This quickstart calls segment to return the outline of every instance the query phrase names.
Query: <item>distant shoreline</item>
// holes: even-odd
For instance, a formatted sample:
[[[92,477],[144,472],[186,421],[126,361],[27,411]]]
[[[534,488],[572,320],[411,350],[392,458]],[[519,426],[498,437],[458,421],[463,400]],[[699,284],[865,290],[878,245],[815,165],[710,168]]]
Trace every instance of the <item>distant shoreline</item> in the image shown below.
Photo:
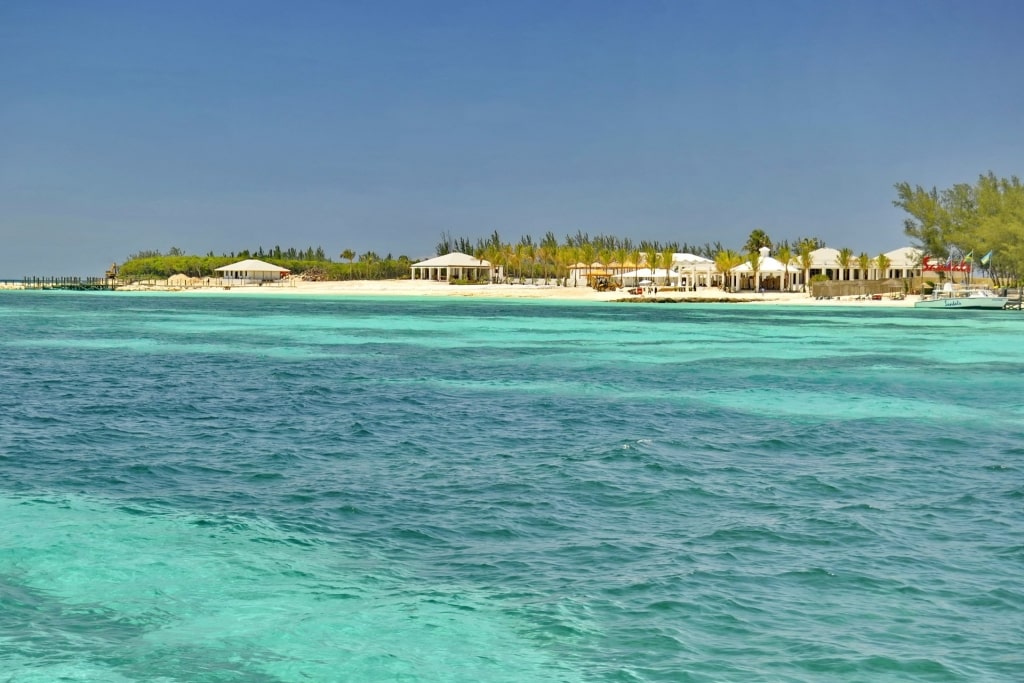
[[[443,282],[415,280],[357,280],[312,282],[291,280],[267,283],[263,285],[227,286],[209,283],[198,286],[174,286],[163,279],[117,287],[116,292],[153,292],[174,293],[186,296],[204,296],[215,294],[238,296],[280,296],[451,297],[491,299],[667,304],[671,303],[722,304],[738,303],[764,305],[895,307],[913,307],[914,297],[896,299],[886,296],[878,300],[860,297],[816,299],[802,293],[767,291],[762,294],[750,291],[727,292],[715,287],[700,288],[696,291],[650,290],[644,295],[629,294],[626,288],[611,291],[599,292],[587,286],[569,287],[554,285],[489,284],[471,285],[456,285]],[[25,289],[22,281],[0,281],[0,290],[12,291]]]
[[[471,285],[454,285],[443,282],[403,280],[351,280],[318,282],[286,281],[262,285],[232,286],[174,287],[166,285],[131,285],[119,288],[118,292],[136,292],[155,291],[174,292],[189,296],[216,294],[244,296],[258,295],[273,296],[335,296],[454,297],[492,299],[595,302],[678,303],[741,303],[763,305],[848,306],[881,307],[913,307],[912,300],[885,297],[879,300],[851,297],[831,299],[815,299],[804,293],[772,292],[726,292],[717,288],[701,288],[697,291],[649,290],[645,296],[629,294],[626,289],[599,292],[587,286],[567,287],[552,285],[489,284]]]

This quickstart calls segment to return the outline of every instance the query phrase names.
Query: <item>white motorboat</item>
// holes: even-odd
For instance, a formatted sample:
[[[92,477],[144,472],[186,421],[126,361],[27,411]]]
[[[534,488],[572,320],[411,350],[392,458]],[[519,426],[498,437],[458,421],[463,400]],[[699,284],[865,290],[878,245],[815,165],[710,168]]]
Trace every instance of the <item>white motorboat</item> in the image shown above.
[[[922,295],[920,300],[914,303],[914,308],[957,309],[1004,309],[1008,300],[1006,296],[999,296],[986,287],[970,286],[955,286],[947,281],[941,288],[936,288],[930,295]]]

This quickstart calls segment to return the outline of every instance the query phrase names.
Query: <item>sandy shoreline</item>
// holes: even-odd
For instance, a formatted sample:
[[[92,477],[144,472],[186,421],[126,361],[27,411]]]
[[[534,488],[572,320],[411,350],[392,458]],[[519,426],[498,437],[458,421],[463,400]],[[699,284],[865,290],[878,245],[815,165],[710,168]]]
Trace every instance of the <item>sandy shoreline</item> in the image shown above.
[[[588,287],[564,287],[553,285],[513,285],[509,284],[451,285],[442,282],[401,280],[354,280],[320,282],[290,281],[260,286],[218,286],[180,287],[171,286],[162,281],[146,284],[134,284],[118,288],[121,292],[170,292],[190,296],[200,296],[209,294],[291,296],[321,295],[326,296],[452,297],[533,300],[608,302],[633,301],[654,303],[658,302],[743,303],[764,305],[899,307],[912,307],[917,297],[913,296],[903,299],[883,298],[879,300],[850,297],[819,300],[802,293],[768,292],[761,294],[753,292],[725,292],[716,288],[702,288],[695,292],[683,291],[661,291],[643,296],[631,295],[624,289],[606,292],[598,292]],[[0,290],[23,290],[22,283],[0,283]]]
[[[880,300],[851,298],[818,300],[801,293],[766,292],[762,294],[751,292],[730,293],[714,288],[703,288],[695,292],[663,291],[643,297],[629,294],[624,290],[598,292],[588,287],[564,287],[552,285],[520,285],[500,284],[478,285],[456,285],[427,281],[394,280],[311,282],[298,281],[264,286],[180,288],[136,285],[121,288],[117,291],[170,291],[188,295],[219,294],[244,295],[269,295],[384,296],[461,297],[530,300],[538,299],[568,301],[614,302],[625,300],[696,302],[738,302],[763,305],[846,306],[885,307],[912,307],[915,296],[904,299],[884,298]]]

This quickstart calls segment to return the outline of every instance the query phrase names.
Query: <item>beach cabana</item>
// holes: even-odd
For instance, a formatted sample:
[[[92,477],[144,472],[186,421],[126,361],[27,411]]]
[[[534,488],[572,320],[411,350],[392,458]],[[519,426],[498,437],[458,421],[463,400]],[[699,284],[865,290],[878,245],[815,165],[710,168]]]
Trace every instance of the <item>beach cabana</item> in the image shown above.
[[[502,272],[500,267],[496,268],[488,261],[459,252],[452,252],[447,254],[415,263],[411,267],[411,280],[425,280],[441,282],[456,280],[490,283],[496,277],[500,279]]]
[[[225,285],[238,284],[248,284],[278,281],[290,273],[289,269],[256,259],[248,259],[214,269],[221,277]]]

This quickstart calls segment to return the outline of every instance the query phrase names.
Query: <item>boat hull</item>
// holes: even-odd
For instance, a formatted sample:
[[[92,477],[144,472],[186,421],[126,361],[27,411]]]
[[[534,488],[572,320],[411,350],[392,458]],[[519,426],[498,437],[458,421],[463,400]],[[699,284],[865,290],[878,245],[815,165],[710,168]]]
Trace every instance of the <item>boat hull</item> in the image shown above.
[[[1000,310],[1004,308],[1007,302],[1007,297],[974,297],[927,299],[915,302],[914,308],[939,309],[993,310]]]

